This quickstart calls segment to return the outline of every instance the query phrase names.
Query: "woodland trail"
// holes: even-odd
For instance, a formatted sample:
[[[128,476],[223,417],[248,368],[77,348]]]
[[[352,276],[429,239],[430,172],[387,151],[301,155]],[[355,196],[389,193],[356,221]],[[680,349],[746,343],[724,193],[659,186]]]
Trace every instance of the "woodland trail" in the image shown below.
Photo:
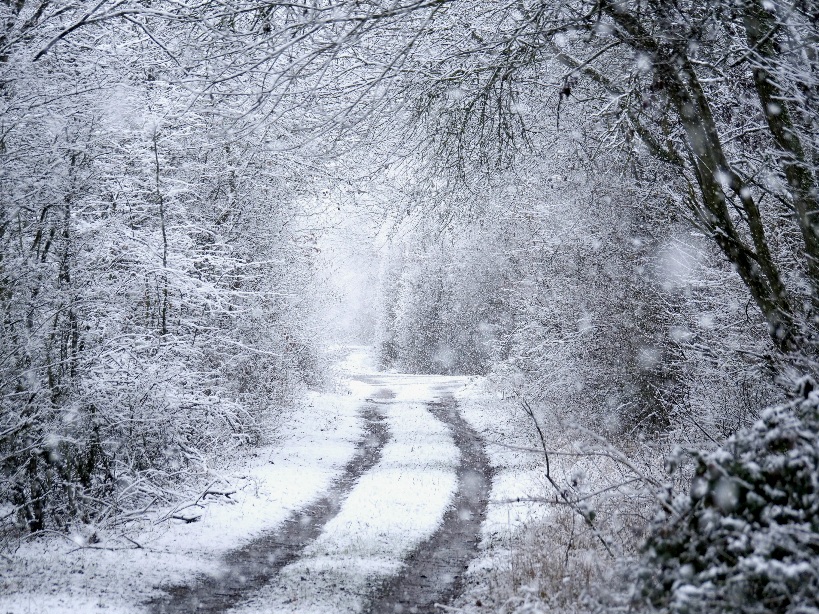
[[[356,454],[348,463],[342,476],[320,500],[293,515],[284,526],[226,555],[221,576],[202,577],[191,585],[165,588],[165,594],[147,604],[153,614],[196,612],[212,614],[234,610],[239,613],[272,612],[364,612],[368,614],[419,613],[438,612],[434,604],[448,604],[461,590],[463,572],[477,552],[481,522],[485,516],[492,474],[481,440],[459,414],[452,390],[462,384],[461,378],[376,374],[355,378],[371,390],[360,412],[365,421],[365,434],[358,443]],[[393,496],[378,486],[378,472],[387,472],[389,483],[407,483]],[[416,485],[436,472],[442,472],[442,483],[450,487],[430,490]],[[441,458],[451,459],[443,464],[416,442],[435,441],[434,448],[450,448]],[[404,525],[418,520],[422,527],[407,537]],[[428,503],[429,512],[410,511],[416,500]],[[417,390],[411,402],[407,400],[407,390]],[[336,567],[327,568],[327,561],[336,561]],[[355,501],[372,503],[371,509]],[[424,422],[411,422],[420,416]],[[372,534],[379,545],[373,546]]]
[[[491,486],[491,470],[481,439],[459,414],[454,398],[448,397],[441,402],[427,404],[433,414],[452,428],[454,440],[461,452],[462,461],[458,469],[458,488],[451,507],[445,514],[442,525],[437,532],[411,555],[401,573],[385,583],[378,596],[371,601],[367,611],[373,614],[391,614],[397,612],[410,612],[422,614],[436,611],[436,603],[446,605],[461,593],[462,579],[469,562],[476,554],[482,521],[485,517]]]
[[[191,586],[178,586],[167,588],[165,597],[150,602],[151,611],[156,614],[199,612],[205,614],[224,612],[243,599],[251,592],[266,584],[278,571],[296,559],[306,544],[317,537],[328,520],[337,514],[344,496],[349,492],[358,478],[380,461],[381,452],[389,437],[383,418],[372,406],[364,408],[363,414],[366,421],[365,436],[358,444],[358,451],[345,468],[344,474],[324,497],[292,516],[280,530],[267,534],[228,554],[225,558],[225,573],[215,577],[204,577]]]

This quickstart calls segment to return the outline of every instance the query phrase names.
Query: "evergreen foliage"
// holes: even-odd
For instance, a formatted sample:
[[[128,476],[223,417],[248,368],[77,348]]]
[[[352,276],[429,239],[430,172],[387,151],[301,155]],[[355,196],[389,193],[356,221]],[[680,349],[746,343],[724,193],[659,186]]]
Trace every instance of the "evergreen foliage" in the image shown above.
[[[760,613],[787,612],[814,612],[819,608],[819,392],[808,392],[807,397],[763,411],[759,421],[728,439],[724,445],[712,452],[692,451],[697,467],[688,492],[666,500],[668,511],[654,526],[643,557],[640,584],[647,601],[664,612],[685,613],[712,612]]]

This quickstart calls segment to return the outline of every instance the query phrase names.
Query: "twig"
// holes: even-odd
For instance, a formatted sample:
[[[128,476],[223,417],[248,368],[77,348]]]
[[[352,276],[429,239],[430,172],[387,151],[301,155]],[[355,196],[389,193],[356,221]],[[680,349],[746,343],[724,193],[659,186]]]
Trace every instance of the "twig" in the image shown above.
[[[538,422],[531,407],[525,399],[521,399],[521,404],[525,412],[533,422],[537,431],[542,446],[543,452],[546,462],[546,478],[563,500],[577,513],[581,516],[603,546],[606,551],[612,558],[616,558],[609,545],[596,528],[591,518],[578,507],[576,503],[570,500],[563,489],[561,489],[551,476],[550,471],[549,453],[546,445],[545,438]]]
[[[458,612],[465,612],[465,610],[464,609],[446,605],[438,603],[434,603],[434,607],[437,608],[447,611]]]
[[[67,554],[71,554],[78,551],[83,550],[97,550],[118,551],[140,549],[143,547],[138,545],[134,548],[128,547],[114,547],[110,546],[88,545],[80,545],[68,551]]]
[[[219,478],[210,483],[205,489],[197,498],[194,503],[194,505],[199,503],[210,491],[210,490],[215,484],[219,482]]]
[[[505,443],[500,441],[493,441],[489,440],[485,442],[488,445],[494,445],[512,450],[530,453],[541,454],[543,453],[543,449],[534,448]],[[570,452],[554,450],[548,450],[548,454],[552,456],[583,457],[596,454],[593,452]]]
[[[122,535],[123,538],[128,541],[135,545],[137,549],[144,549],[143,546],[134,540],[128,537],[129,536]]]

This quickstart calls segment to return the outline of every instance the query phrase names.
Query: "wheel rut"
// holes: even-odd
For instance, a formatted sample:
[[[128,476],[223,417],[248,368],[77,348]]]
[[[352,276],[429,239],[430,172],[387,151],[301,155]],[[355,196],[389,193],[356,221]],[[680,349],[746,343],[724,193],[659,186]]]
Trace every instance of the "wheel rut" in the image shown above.
[[[422,614],[441,613],[436,604],[448,605],[463,590],[463,574],[477,553],[481,525],[486,513],[491,486],[492,471],[481,438],[459,414],[456,400],[450,396],[439,402],[431,402],[426,405],[436,418],[450,426],[454,441],[461,453],[461,463],[457,471],[458,489],[438,531],[416,549],[410,556],[400,574],[388,580],[371,600],[365,611],[369,614]]]
[[[278,530],[268,533],[233,551],[224,557],[225,571],[219,576],[203,576],[191,585],[166,587],[165,594],[146,603],[153,614],[172,614],[193,613],[212,614],[224,612],[266,584],[284,567],[297,559],[306,545],[318,537],[324,525],[338,513],[345,497],[352,489],[358,478],[380,462],[382,450],[390,438],[386,421],[374,404],[366,405],[362,413],[365,421],[365,435],[358,445],[358,452],[347,464],[342,475],[322,498],[296,513]]]

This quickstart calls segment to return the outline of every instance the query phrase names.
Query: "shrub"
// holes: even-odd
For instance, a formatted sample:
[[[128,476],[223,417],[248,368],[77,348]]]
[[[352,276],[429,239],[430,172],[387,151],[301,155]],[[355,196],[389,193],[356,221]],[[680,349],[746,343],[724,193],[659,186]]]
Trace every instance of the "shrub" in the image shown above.
[[[765,410],[756,424],[739,432],[717,450],[689,452],[697,464],[688,495],[669,496],[665,503],[665,513],[655,522],[642,557],[639,581],[642,596],[663,612],[687,613],[702,612],[819,612],[819,393],[811,391],[814,384],[804,381],[800,400]]]

